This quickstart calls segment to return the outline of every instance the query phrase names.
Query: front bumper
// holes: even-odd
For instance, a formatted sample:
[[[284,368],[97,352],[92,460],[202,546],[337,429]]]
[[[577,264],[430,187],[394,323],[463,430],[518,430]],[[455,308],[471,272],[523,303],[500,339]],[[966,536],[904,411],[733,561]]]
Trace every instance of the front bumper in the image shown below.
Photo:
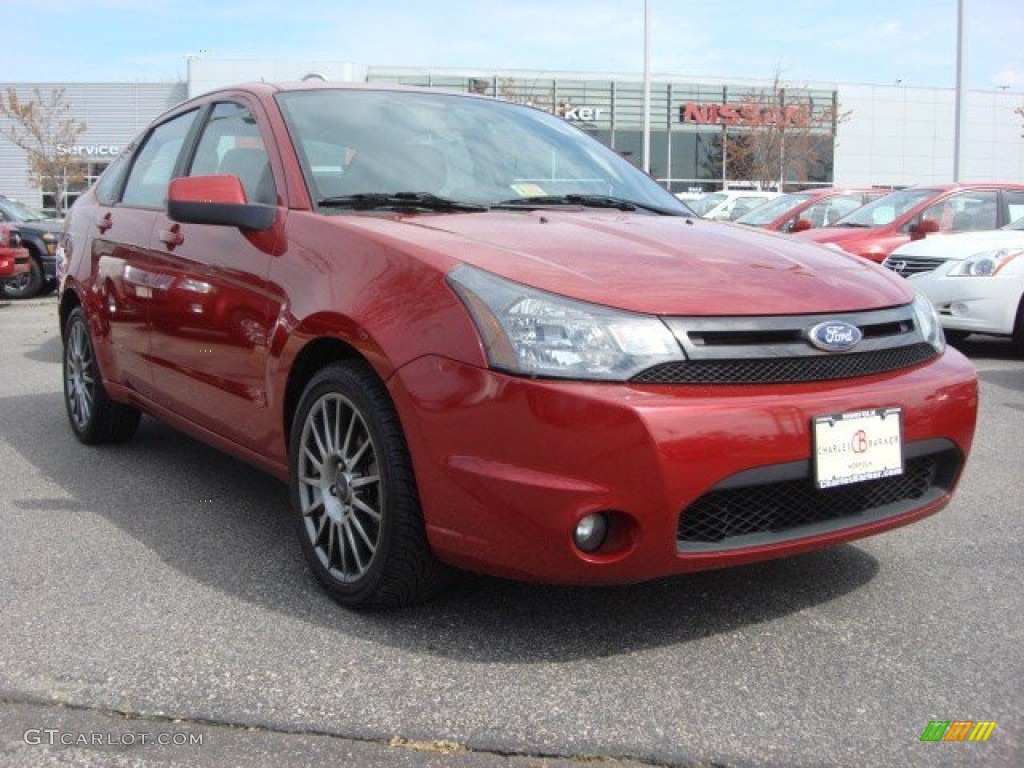
[[[7,279],[28,272],[30,268],[29,260],[30,256],[28,250],[24,248],[18,248],[2,247],[0,250],[0,279]]]
[[[902,525],[939,510],[948,503],[972,441],[977,405],[976,376],[972,365],[953,349],[934,362],[895,373],[835,382],[764,386],[683,386],[604,384],[521,379],[435,357],[422,358],[400,369],[388,382],[411,449],[429,540],[440,558],[459,567],[526,580],[586,584],[630,583],[677,573],[768,559],[824,547]],[[834,520],[815,520],[779,533],[690,546],[680,539],[688,509],[708,493],[762,475],[769,480],[808,474],[812,450],[811,427],[813,417],[896,405],[903,410],[903,435],[906,451],[942,454],[944,481],[916,500]],[[588,555],[574,547],[571,531],[583,516],[598,511],[613,511],[610,546]]]
[[[931,272],[911,276],[907,279],[932,302],[939,314],[943,327],[951,330],[1006,335],[1013,333],[1016,316],[1024,291],[1024,274],[1007,273],[986,277],[951,277],[945,273],[959,262],[952,262]]]
[[[45,253],[40,258],[40,262],[43,278],[48,281],[55,281],[57,278],[57,260],[55,255],[49,253]]]

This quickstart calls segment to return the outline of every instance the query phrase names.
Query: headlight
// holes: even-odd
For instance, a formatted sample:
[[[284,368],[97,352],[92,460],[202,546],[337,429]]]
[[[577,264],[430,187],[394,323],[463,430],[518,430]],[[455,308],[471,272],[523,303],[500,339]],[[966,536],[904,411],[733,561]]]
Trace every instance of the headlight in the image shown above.
[[[976,254],[965,259],[948,272],[948,276],[959,276],[986,277],[995,275],[1012,260],[1021,255],[1024,251],[1017,249],[999,249]]]
[[[519,284],[463,264],[448,274],[448,281],[467,306],[479,331],[491,367],[520,375],[622,381],[655,364],[685,358],[674,336],[659,318],[581,302]]]
[[[939,317],[931,302],[923,294],[917,294],[913,304],[916,322],[925,340],[940,354],[944,351],[946,344]]]

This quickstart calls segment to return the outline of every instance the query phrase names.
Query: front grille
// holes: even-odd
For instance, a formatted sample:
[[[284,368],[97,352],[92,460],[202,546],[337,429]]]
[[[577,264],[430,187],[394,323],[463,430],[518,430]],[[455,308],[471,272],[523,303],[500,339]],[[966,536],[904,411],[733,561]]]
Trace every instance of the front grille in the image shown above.
[[[908,368],[928,361],[937,356],[937,351],[928,343],[919,343],[910,346],[884,349],[869,352],[826,355],[812,357],[700,360],[664,363],[642,371],[630,380],[635,383],[704,385],[778,383],[834,380],[860,377]]]
[[[806,315],[758,316],[671,316],[662,318],[681,348],[679,359],[661,363],[636,374],[630,381],[646,384],[689,384],[693,385],[786,383],[855,378],[912,367],[933,359],[938,353],[927,343],[915,315],[913,305],[909,305],[862,311]],[[833,351],[816,333],[833,323],[845,328],[855,327],[862,338],[849,351]]]
[[[901,256],[894,255],[888,257],[883,261],[883,265],[893,271],[902,276],[908,276],[914,274],[921,274],[933,271],[944,263],[945,259],[940,258]]]
[[[939,451],[909,458],[905,461],[904,474],[819,490],[806,470],[802,477],[733,488],[734,479],[725,487],[708,492],[680,514],[677,531],[677,544],[680,551],[703,551],[788,540],[816,532],[807,530],[808,526],[825,526],[830,530],[851,527],[910,511],[938,498],[951,488],[961,462],[960,455],[955,449],[945,448]]]

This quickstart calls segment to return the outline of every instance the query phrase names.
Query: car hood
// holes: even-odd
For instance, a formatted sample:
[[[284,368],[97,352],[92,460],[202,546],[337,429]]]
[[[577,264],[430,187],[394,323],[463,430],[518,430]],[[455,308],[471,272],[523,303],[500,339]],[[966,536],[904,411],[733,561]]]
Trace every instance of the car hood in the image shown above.
[[[492,211],[487,213],[398,217],[390,220],[362,218],[359,225],[377,229],[390,240],[406,240],[407,248],[423,256],[428,251],[439,268],[447,270],[462,262],[540,289],[594,303],[638,312],[667,315],[766,315],[835,312],[894,306],[912,301],[913,293],[904,281],[866,260],[761,230],[682,217],[546,210],[527,212]]]
[[[990,231],[953,234],[933,234],[921,240],[905,244],[893,251],[893,256],[942,258],[948,260],[962,260],[985,251],[1003,248],[1017,248],[1024,249],[1024,230],[992,230]]]
[[[23,232],[34,232],[60,234],[63,226],[63,219],[41,219],[25,222],[21,222],[17,223],[17,228]]]

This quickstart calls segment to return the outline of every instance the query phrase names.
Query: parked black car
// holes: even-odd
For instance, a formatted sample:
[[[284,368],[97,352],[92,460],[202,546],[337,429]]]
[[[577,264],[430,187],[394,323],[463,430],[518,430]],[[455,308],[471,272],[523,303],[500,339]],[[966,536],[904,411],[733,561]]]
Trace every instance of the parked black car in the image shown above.
[[[57,286],[56,265],[56,252],[63,220],[48,217],[0,194],[0,221],[17,227],[20,233],[23,247],[27,248],[31,257],[29,271],[0,283],[0,291],[6,298],[19,299],[52,292]]]

